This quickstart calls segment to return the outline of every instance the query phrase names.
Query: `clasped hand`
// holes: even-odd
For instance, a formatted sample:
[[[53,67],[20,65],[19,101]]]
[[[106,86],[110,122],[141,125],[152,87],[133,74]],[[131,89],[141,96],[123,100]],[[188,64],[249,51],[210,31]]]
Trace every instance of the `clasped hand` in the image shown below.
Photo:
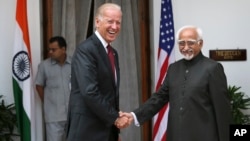
[[[132,114],[131,113],[121,112],[120,110],[119,114],[119,118],[117,118],[117,121],[116,119],[115,124],[117,127],[118,128],[120,129],[128,127],[132,122],[134,119]]]

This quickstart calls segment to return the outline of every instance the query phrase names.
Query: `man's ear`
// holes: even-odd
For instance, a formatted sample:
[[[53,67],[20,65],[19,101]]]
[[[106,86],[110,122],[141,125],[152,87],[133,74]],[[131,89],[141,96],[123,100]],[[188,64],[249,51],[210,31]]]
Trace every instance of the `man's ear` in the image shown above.
[[[203,40],[202,39],[198,41],[198,45],[201,46],[203,46]]]

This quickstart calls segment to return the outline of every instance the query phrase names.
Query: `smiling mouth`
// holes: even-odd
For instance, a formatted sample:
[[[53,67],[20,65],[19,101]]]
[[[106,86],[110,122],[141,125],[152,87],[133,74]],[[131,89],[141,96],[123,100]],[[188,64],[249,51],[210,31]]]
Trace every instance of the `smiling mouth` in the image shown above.
[[[109,34],[113,35],[117,32],[114,31],[108,31]]]
[[[184,51],[183,49],[181,52],[184,54],[188,54],[193,53],[193,50],[191,49],[187,50]]]

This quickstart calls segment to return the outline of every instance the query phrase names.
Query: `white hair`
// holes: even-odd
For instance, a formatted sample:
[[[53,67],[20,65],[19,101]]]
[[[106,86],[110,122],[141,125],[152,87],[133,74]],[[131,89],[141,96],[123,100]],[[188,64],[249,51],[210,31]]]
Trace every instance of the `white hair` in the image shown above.
[[[116,9],[120,11],[122,14],[121,8],[118,4],[112,3],[106,3],[102,5],[97,9],[95,17],[101,20],[102,20],[104,10],[108,9],[106,8],[111,8]]]
[[[196,31],[198,35],[198,39],[196,40],[202,40],[203,39],[202,35],[202,31],[201,28],[200,28],[196,26],[190,25],[186,25],[182,27],[176,32],[176,39],[179,40],[179,36],[182,31],[186,29],[195,29],[195,31]]]

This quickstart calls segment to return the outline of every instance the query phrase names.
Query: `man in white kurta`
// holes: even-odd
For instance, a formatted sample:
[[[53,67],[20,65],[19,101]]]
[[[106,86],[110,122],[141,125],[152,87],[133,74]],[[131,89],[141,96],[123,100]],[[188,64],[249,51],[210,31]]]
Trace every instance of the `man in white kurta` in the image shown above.
[[[65,141],[65,135],[64,131],[67,118],[68,105],[70,90],[71,65],[71,57],[66,55],[66,41],[61,37],[57,37],[50,38],[49,51],[50,57],[39,64],[38,70],[35,83],[36,84],[36,88],[41,99],[44,103],[44,116],[46,128],[46,135],[47,141]]]

